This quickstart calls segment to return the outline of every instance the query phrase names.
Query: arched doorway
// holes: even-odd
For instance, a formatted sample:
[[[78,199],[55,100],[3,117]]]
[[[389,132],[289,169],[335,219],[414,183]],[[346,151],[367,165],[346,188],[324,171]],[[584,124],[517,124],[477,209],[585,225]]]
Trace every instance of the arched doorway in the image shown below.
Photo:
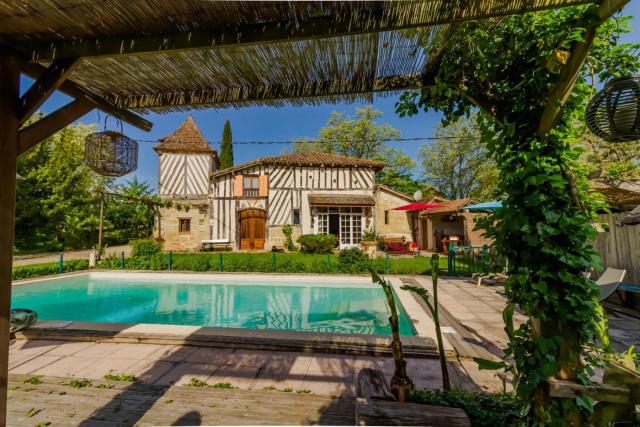
[[[260,250],[264,249],[265,239],[265,233],[266,215],[264,210],[256,209],[246,209],[239,212],[240,220],[240,250]]]

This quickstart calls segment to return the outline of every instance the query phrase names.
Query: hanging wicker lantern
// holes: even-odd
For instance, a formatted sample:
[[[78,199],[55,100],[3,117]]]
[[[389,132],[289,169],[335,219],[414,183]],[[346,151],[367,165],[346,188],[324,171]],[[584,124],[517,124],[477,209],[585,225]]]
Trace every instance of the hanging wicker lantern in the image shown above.
[[[126,136],[119,132],[111,131],[103,131],[88,135],[85,140],[85,163],[93,170],[100,175],[114,177],[119,177],[127,174],[137,169],[138,155],[138,143],[134,140]]]
[[[586,114],[587,125],[593,133],[608,142],[622,142],[640,139],[640,77],[623,77],[609,81],[602,90],[594,96],[587,107]]]

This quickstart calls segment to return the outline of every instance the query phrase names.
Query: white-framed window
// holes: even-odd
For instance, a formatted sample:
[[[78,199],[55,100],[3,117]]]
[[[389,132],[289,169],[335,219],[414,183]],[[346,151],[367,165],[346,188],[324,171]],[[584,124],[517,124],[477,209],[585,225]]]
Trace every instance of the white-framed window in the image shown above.
[[[365,212],[362,207],[318,207],[313,209],[313,212],[316,234],[330,234],[329,224],[336,220],[336,229],[341,247],[357,246],[360,244],[365,222],[363,217]],[[332,221],[329,217],[335,218]]]

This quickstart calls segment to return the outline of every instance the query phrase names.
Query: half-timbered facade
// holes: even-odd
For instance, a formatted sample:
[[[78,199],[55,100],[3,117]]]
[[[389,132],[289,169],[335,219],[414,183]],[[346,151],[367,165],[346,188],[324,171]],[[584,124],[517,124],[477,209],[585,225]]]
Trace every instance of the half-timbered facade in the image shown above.
[[[363,231],[376,228],[376,201],[377,197],[376,172],[385,166],[380,162],[317,152],[303,152],[279,156],[263,158],[222,171],[211,174],[211,206],[212,232],[211,239],[218,241],[229,241],[231,246],[243,250],[255,250],[268,249],[274,246],[284,246],[285,238],[282,232],[282,225],[292,224],[294,241],[300,234],[332,234],[336,236],[341,248],[359,246]]]
[[[156,225],[166,250],[187,251],[200,249],[201,241],[209,238],[210,234],[209,201],[208,197],[210,188],[209,175],[218,170],[219,162],[216,150],[209,146],[191,116],[172,134],[160,139],[160,144],[153,148],[159,155],[158,193],[161,199],[176,201],[176,207],[160,208]]]

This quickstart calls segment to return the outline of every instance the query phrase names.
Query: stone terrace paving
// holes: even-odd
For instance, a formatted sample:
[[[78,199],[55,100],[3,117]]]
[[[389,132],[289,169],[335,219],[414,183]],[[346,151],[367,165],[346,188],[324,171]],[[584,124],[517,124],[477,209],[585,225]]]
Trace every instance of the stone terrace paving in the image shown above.
[[[393,370],[392,357],[381,357],[311,353],[300,353],[169,345],[29,340],[16,340],[10,347],[10,368],[9,415],[11,425],[33,425],[40,421],[63,420],[63,424],[97,425],[173,423],[186,413],[185,423],[221,424],[244,423],[288,424],[309,423],[353,424],[353,399],[358,370],[365,367],[380,368],[390,380]],[[458,353],[458,359],[448,362],[454,386],[469,390],[501,391],[503,382],[492,371],[480,371],[471,357],[497,357],[506,343],[501,314],[505,301],[498,287],[478,287],[462,279],[441,278],[439,290],[443,331]],[[610,327],[614,345],[621,350],[640,339],[640,320],[618,313],[610,313]],[[407,359],[408,373],[418,387],[439,388],[441,383],[438,359]],[[110,372],[134,375],[139,379],[136,384],[116,383],[112,389],[94,387]],[[212,384],[228,382],[240,390],[218,390],[183,387],[192,377]],[[253,399],[275,408],[273,412],[262,413],[260,409],[223,403],[235,400]],[[64,384],[73,379],[92,379],[93,387],[75,389]],[[412,276],[401,280],[417,283],[431,290],[431,278]],[[44,375],[43,384],[27,386],[21,381],[35,375]],[[301,411],[278,410],[274,402],[301,407]],[[272,386],[281,389],[291,389],[289,393],[263,390]],[[105,410],[125,406],[130,412]],[[32,408],[39,412],[32,417],[25,414]],[[167,412],[176,418],[161,421]],[[176,402],[170,412],[167,401]],[[518,315],[515,320],[523,321],[525,317]]]

